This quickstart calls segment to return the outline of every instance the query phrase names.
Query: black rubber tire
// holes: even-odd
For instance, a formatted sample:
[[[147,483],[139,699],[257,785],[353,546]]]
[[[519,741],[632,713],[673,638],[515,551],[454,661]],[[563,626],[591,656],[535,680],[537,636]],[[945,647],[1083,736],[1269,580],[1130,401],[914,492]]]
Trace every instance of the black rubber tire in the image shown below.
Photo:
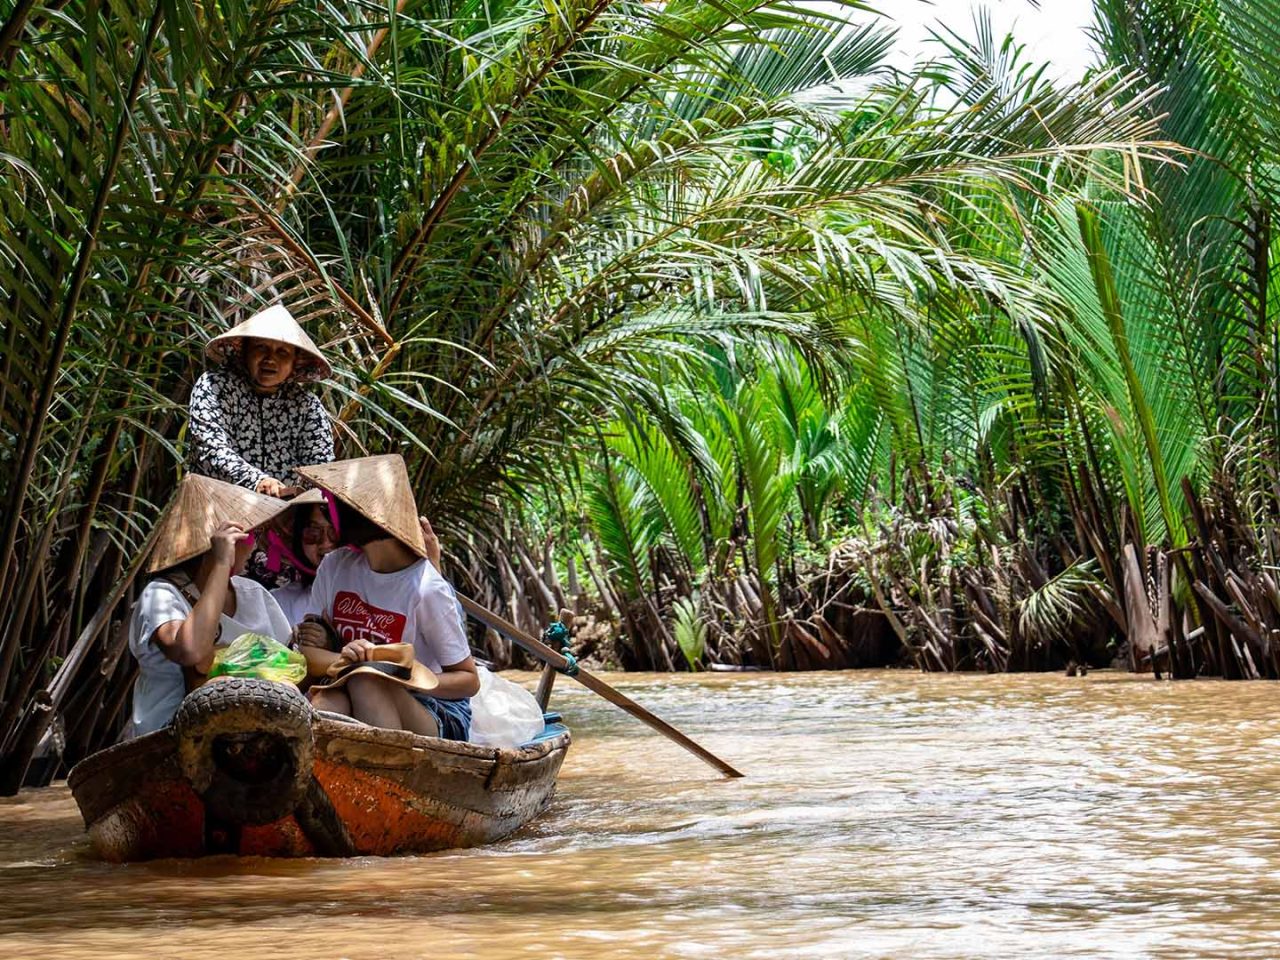
[[[273,822],[293,812],[306,793],[312,774],[313,746],[311,706],[295,686],[258,679],[246,678],[217,678],[195,690],[181,703],[173,722],[181,770],[205,804],[206,816],[229,824],[255,825]],[[268,777],[246,782],[219,760],[219,752],[230,741],[247,739],[267,744],[279,761],[270,768]]]

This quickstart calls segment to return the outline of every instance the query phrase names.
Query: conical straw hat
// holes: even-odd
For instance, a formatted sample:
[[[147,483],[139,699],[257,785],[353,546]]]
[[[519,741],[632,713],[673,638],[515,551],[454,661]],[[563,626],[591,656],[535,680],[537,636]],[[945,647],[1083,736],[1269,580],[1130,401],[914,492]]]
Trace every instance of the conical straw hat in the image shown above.
[[[291,506],[288,502],[253,492],[246,488],[204,476],[188,474],[180,483],[161,520],[155,539],[155,545],[148,567],[148,573],[171,567],[204,553],[210,548],[212,534],[224,523],[237,522],[247,530],[260,526]]]
[[[286,502],[288,507],[304,507],[324,505],[326,501],[322,491],[318,488],[313,487],[306,490]]]
[[[326,490],[373,522],[421,557],[426,557],[426,550],[405,462],[399,455],[390,454],[297,467],[297,474]]]
[[[212,338],[205,347],[205,355],[210,362],[221,366],[242,354],[243,340],[247,337],[270,340],[289,344],[297,348],[298,355],[291,381],[311,381],[325,379],[332,375],[332,369],[318,348],[283,304],[275,304],[229,330]]]

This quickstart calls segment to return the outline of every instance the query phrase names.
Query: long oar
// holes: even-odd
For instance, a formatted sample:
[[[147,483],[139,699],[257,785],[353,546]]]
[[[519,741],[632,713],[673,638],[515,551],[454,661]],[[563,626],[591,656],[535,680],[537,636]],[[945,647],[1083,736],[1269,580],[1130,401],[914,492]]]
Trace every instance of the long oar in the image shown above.
[[[585,670],[579,669],[572,678],[696,755],[729,777],[743,777],[742,773],[698,744],[669,724],[606,683]],[[482,623],[508,637],[527,651],[553,667],[564,668],[569,663],[561,654],[531,635],[468,598],[459,595],[459,600],[466,611]]]

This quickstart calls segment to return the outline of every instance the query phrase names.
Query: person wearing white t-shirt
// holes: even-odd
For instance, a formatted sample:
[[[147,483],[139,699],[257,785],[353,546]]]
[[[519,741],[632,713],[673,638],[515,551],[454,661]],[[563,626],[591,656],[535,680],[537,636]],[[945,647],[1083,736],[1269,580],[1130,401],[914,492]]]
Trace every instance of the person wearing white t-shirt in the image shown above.
[[[310,608],[311,592],[320,562],[339,545],[323,499],[318,502],[309,496],[312,491],[290,502],[292,507],[287,525],[288,540],[274,531],[268,533],[267,570],[279,569],[272,562],[276,554],[297,571],[298,579],[270,591],[291,624],[301,624]],[[438,572],[441,567],[441,548],[439,540],[426,517],[419,517],[428,558]]]
[[[299,472],[326,492],[339,544],[359,549],[336,549],[322,560],[312,587],[309,613],[324,621],[299,624],[297,635],[313,675],[324,675],[339,659],[351,664],[369,660],[379,644],[412,643],[416,660],[437,676],[437,686],[427,695],[369,674],[353,675],[344,688],[313,692],[315,708],[342,713],[372,725],[457,740],[467,740],[470,727],[470,698],[479,691],[479,679],[452,589],[430,560],[402,459],[393,455],[300,468]]]
[[[276,574],[285,562],[295,570],[298,579],[270,591],[291,624],[300,624],[310,605],[310,592],[320,563],[327,554],[337,547],[336,536],[329,520],[327,507],[317,491],[309,491],[290,502],[292,507],[286,520],[286,531],[284,536],[274,530],[267,533],[266,569]]]
[[[288,644],[292,627],[266,588],[239,575],[256,541],[251,531],[287,507],[283,502],[211,478],[189,475],[182,482],[156,536],[156,546],[149,569],[154,575],[134,605],[129,626],[129,647],[139,666],[125,739],[151,733],[169,724],[187,692],[210,669],[216,646],[229,644],[244,633],[261,633]]]

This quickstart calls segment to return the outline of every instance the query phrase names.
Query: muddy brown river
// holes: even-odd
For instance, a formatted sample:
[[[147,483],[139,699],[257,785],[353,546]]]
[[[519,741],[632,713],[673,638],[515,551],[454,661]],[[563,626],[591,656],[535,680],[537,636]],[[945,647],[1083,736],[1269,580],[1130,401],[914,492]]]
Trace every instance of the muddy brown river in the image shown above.
[[[1279,957],[1280,944],[1280,685],[1262,683],[1164,683],[1122,675],[926,676],[911,673],[863,672],[809,675],[614,676],[612,682],[748,773],[732,782],[563,678],[554,699],[575,735],[551,809],[515,837],[487,848],[412,858],[286,861],[221,858],[115,866],[93,861],[65,784],[0,801],[0,956],[27,958],[478,958],[1063,958]]]

